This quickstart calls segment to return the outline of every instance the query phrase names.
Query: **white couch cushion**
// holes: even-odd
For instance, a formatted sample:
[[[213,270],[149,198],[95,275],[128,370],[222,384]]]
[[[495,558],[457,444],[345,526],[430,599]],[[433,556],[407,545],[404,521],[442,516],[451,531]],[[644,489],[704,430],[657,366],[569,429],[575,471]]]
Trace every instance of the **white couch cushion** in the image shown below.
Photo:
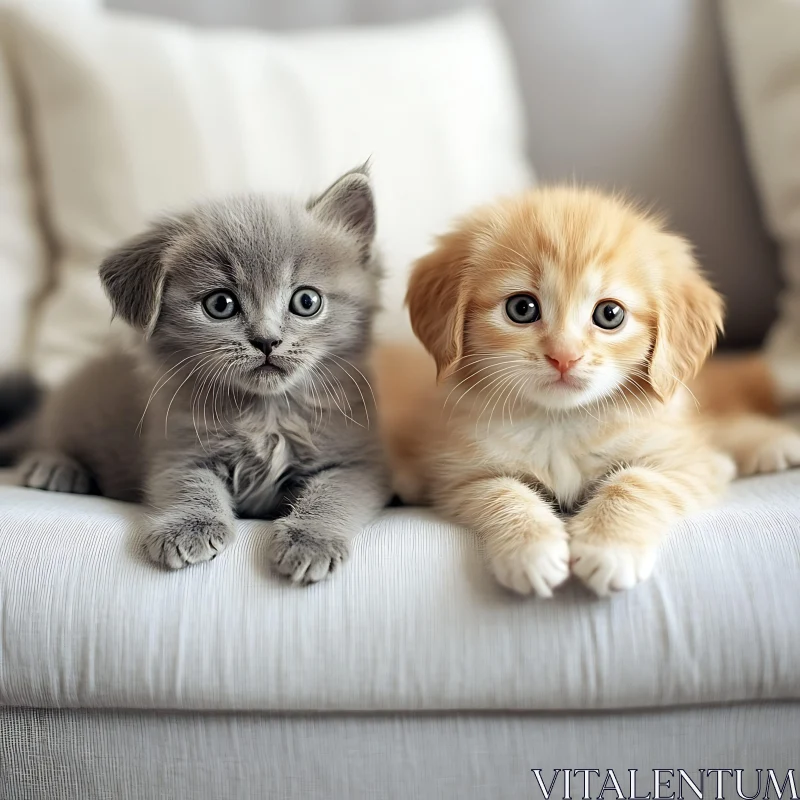
[[[379,323],[383,335],[408,334],[402,304],[408,265],[454,215],[501,192],[516,190],[531,181],[524,153],[521,115],[506,46],[491,12],[475,10],[432,21],[386,27],[277,35],[257,32],[209,31],[113,12],[55,15],[36,9],[17,15],[13,33],[30,103],[46,190],[47,210],[61,256],[58,265],[59,288],[45,307],[34,363],[41,379],[53,382],[107,339],[110,314],[96,277],[97,262],[108,249],[140,228],[150,216],[211,195],[247,190],[305,193],[322,189],[340,173],[372,156],[377,195],[379,238],[387,257],[389,275],[382,295],[388,311]]]
[[[389,510],[357,540],[352,559],[331,580],[309,588],[292,587],[269,572],[265,550],[269,523],[242,522],[239,540],[216,561],[174,573],[162,572],[141,558],[140,508],[98,499],[0,487],[0,705],[233,710],[283,710],[602,709],[800,698],[800,615],[796,613],[800,568],[800,471],[736,483],[723,507],[684,522],[668,541],[652,581],[608,601],[595,600],[580,585],[568,584],[550,601],[522,600],[499,589],[485,570],[472,535],[417,509]]]
[[[721,6],[735,89],[751,163],[762,203],[762,211],[769,230],[780,244],[785,286],[781,300],[781,314],[768,339],[767,348],[780,401],[786,404],[800,404],[800,147],[800,3],[786,0],[725,0]],[[754,270],[765,269],[766,265],[752,264]]]

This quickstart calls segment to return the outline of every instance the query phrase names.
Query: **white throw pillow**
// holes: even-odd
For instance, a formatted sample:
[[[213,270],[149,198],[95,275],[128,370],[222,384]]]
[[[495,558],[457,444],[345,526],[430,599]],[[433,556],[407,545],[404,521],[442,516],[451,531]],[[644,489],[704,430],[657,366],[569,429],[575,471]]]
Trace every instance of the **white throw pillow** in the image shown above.
[[[795,0],[725,0],[722,6],[724,26],[737,100],[754,175],[761,199],[764,217],[770,231],[780,244],[785,286],[781,300],[780,316],[767,342],[767,353],[772,366],[780,401],[785,404],[800,404],[800,3]]]
[[[0,284],[3,294],[2,315],[0,319],[0,372],[23,366],[30,349],[33,306],[44,290],[48,281],[48,262],[45,243],[37,206],[38,201],[28,144],[26,140],[21,107],[8,50],[9,25],[6,13],[9,7],[36,0],[0,0]],[[65,10],[96,5],[97,0],[64,0],[55,7]]]
[[[35,296],[42,290],[46,275],[43,243],[36,215],[35,196],[17,101],[13,88],[9,66],[0,40],[0,284],[3,294],[2,317],[0,321],[0,371],[20,366],[24,360],[31,308]]]
[[[308,194],[323,188],[340,174],[371,156],[378,204],[378,236],[389,268],[379,332],[384,336],[406,336],[408,329],[402,304],[408,267],[455,215],[500,193],[517,190],[532,180],[525,157],[521,110],[506,45],[494,17],[487,11],[471,11],[436,20],[381,28],[347,29],[279,35],[247,31],[207,31],[120,13],[100,12],[55,16],[36,9],[16,15],[13,32],[30,102],[45,187],[47,213],[59,246],[58,288],[43,310],[34,364],[40,379],[55,381],[108,340],[110,313],[95,273],[100,257],[121,240],[137,231],[153,215],[206,197],[247,190]]]

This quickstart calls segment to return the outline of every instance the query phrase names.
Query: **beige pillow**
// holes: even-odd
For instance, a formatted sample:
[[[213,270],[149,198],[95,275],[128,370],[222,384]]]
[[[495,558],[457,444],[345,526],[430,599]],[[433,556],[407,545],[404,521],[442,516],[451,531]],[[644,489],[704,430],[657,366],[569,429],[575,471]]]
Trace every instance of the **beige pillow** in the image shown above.
[[[31,149],[25,130],[22,100],[11,52],[9,9],[22,6],[33,7],[39,0],[0,0],[0,283],[3,293],[2,314],[0,318],[0,372],[24,366],[28,361],[32,345],[34,320],[37,302],[53,279],[52,266],[41,222],[41,199],[36,184]],[[100,0],[49,0],[48,9],[62,17],[77,10],[97,7]]]
[[[31,313],[34,300],[43,290],[47,275],[44,243],[37,213],[35,188],[22,121],[21,110],[13,81],[6,41],[7,28],[4,13],[4,6],[0,3],[0,283],[3,299],[0,321],[0,371],[18,367],[24,363],[30,342]]]
[[[453,216],[502,192],[515,191],[529,182],[520,109],[506,44],[492,15],[483,9],[431,21],[387,27],[282,35],[242,31],[209,31],[113,12],[73,14],[66,18],[27,11],[16,15],[13,34],[31,108],[46,193],[46,206],[60,254],[57,266],[59,286],[44,308],[34,363],[40,378],[55,381],[108,340],[110,314],[95,271],[102,255],[155,214],[209,196],[242,190],[306,193],[322,188],[340,174],[371,156],[378,204],[378,239],[386,255],[388,270],[379,329],[384,336],[410,336],[402,304],[408,267]]]

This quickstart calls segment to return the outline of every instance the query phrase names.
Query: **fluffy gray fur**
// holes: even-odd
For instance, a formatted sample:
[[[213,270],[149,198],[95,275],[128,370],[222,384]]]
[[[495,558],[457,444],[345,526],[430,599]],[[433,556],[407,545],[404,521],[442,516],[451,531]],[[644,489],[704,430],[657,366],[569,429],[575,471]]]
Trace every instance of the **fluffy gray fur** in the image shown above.
[[[46,399],[36,425],[35,449],[23,460],[20,473],[24,486],[57,491],[99,493],[128,501],[145,500],[154,510],[146,549],[152,560],[172,569],[212,559],[233,541],[235,515],[274,519],[269,554],[275,569],[298,583],[322,580],[347,557],[351,539],[386,503],[389,493],[365,363],[378,296],[379,265],[373,251],[376,212],[365,167],[350,172],[306,205],[287,199],[248,197],[203,205],[186,214],[160,222],[110,256],[100,266],[100,276],[116,313],[142,335],[135,349],[106,353]],[[229,319],[213,319],[202,301],[220,289],[234,297],[240,311]],[[321,311],[305,318],[289,310],[294,292],[312,286],[322,297]]]

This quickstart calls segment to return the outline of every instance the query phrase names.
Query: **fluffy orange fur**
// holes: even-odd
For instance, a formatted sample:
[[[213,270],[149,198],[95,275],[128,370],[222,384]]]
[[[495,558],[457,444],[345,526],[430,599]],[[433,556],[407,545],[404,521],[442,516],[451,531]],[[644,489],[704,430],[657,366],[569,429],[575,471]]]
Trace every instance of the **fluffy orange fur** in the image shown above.
[[[732,354],[718,354],[708,361],[691,387],[694,394],[703,410],[723,415],[752,413],[774,417],[779,415],[780,411],[776,398],[776,392],[772,375],[764,358],[760,353]]]
[[[717,355],[707,363],[691,387],[705,418],[705,425],[714,444],[732,456],[736,462],[739,475],[750,475],[779,471],[800,465],[800,436],[797,431],[776,419],[780,414],[773,377],[764,357],[758,353]]]
[[[716,431],[698,421],[686,389],[711,351],[722,324],[723,302],[703,277],[686,241],[665,231],[660,222],[619,199],[586,189],[538,189],[475,211],[438,240],[436,248],[414,265],[407,298],[413,329],[436,365],[407,350],[381,354],[376,365],[385,427],[400,494],[408,502],[432,503],[442,514],[479,532],[493,573],[508,589],[547,597],[572,572],[600,596],[631,587],[650,576],[660,540],[677,520],[716,501],[735,472],[733,462],[711,443]],[[520,318],[519,309],[533,311],[531,320]]]

